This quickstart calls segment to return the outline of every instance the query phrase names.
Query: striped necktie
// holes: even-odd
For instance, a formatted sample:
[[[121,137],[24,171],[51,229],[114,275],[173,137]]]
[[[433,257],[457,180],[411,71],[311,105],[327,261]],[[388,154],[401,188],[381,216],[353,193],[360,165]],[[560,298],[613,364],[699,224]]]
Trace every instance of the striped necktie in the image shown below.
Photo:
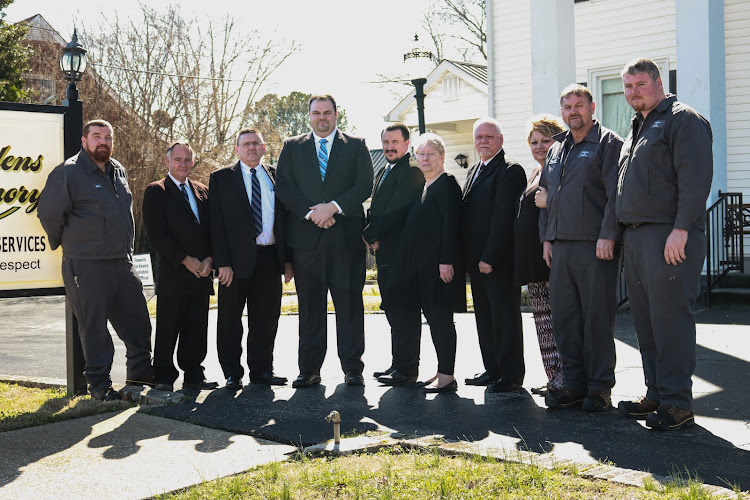
[[[180,189],[186,201],[189,203],[189,197],[187,192],[185,183],[181,183],[180,185]]]
[[[328,141],[325,139],[320,139],[320,149],[318,155],[318,159],[320,172],[322,180],[325,180],[325,176],[328,162],[328,151],[326,145]]]
[[[253,215],[255,231],[256,231],[256,237],[262,233],[263,226],[262,219],[262,215],[261,192],[259,180],[257,174],[257,167],[251,169],[251,187],[252,191],[251,198],[251,206]]]

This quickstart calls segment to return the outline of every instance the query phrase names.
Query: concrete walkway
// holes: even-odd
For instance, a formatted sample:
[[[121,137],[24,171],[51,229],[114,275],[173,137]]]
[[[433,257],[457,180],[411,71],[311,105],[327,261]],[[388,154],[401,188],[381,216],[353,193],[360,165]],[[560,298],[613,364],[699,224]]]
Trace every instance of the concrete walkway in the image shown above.
[[[750,489],[750,401],[745,390],[750,374],[750,310],[715,310],[698,312],[698,364],[694,380],[697,425],[683,431],[663,433],[648,430],[638,422],[621,418],[616,412],[591,415],[578,410],[548,411],[541,398],[530,394],[529,389],[546,383],[530,314],[524,314],[526,377],[523,391],[501,395],[486,393],[483,389],[464,385],[462,379],[482,370],[473,314],[455,315],[459,335],[456,367],[459,389],[457,395],[425,395],[416,388],[384,388],[369,377],[372,371],[386,367],[391,358],[387,321],[383,314],[366,316],[365,387],[346,387],[336,355],[334,316],[329,314],[329,351],[322,370],[323,385],[298,392],[289,386],[274,388],[247,386],[236,394],[222,388],[205,392],[185,403],[150,409],[150,415],[136,414],[122,419],[123,433],[134,431],[125,438],[126,447],[111,446],[117,455],[150,469],[161,465],[158,452],[150,456],[141,442],[162,441],[169,446],[181,447],[187,439],[173,439],[176,429],[189,428],[209,432],[205,427],[224,429],[220,442],[236,444],[249,436],[289,445],[314,444],[332,438],[331,427],[322,419],[333,409],[342,413],[342,432],[381,431],[417,435],[440,435],[514,453],[525,448],[542,455],[589,465],[607,460],[619,467],[650,472],[660,476],[686,472],[716,486],[738,485],[743,490]],[[0,378],[24,377],[64,378],[64,335],[58,319],[64,310],[59,299],[0,299],[0,345]],[[92,438],[93,423],[83,424],[87,430],[45,452],[43,443],[25,459],[7,461],[9,447],[5,438],[24,432],[26,441],[48,442],[46,438],[35,438],[52,426],[0,434],[0,497],[23,484],[48,460],[73,446],[85,446],[101,453],[99,461],[113,461],[97,443],[110,441]],[[642,395],[645,389],[631,316],[623,314],[616,319],[617,383],[613,391],[613,402]],[[275,352],[275,372],[293,379],[296,375],[297,317],[282,317]],[[421,377],[433,375],[437,363],[427,327],[423,331]],[[198,450],[202,438],[194,437],[187,448],[173,456],[202,463],[212,455]],[[223,381],[214,348],[210,348],[206,364],[207,378]],[[124,351],[118,346],[112,378],[121,382],[124,377]],[[158,430],[151,431],[128,425],[135,418],[162,423]],[[195,482],[213,475],[202,476],[191,465],[183,471]],[[215,311],[211,311],[209,347],[215,345]],[[156,486],[142,495],[156,493]],[[132,492],[133,499],[143,492]]]
[[[202,482],[238,473],[262,464],[285,459],[295,448],[291,446],[140,413],[134,408],[116,413],[88,417],[0,434],[0,499],[126,499],[143,498],[179,489]]]

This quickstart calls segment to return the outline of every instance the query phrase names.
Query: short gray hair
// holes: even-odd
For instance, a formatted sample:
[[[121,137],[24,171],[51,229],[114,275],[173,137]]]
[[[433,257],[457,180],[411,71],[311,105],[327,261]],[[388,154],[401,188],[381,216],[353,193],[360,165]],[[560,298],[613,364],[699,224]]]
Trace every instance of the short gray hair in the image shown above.
[[[473,126],[472,135],[474,136],[478,127],[484,124],[490,124],[496,127],[498,135],[502,135],[501,125],[499,121],[491,117],[486,117],[478,119]]]
[[[440,155],[445,155],[445,143],[443,139],[436,134],[432,133],[424,133],[418,137],[415,141],[415,145],[414,149],[415,153],[418,152],[421,147],[427,144],[431,145],[437,149]]]
[[[187,140],[179,140],[172,142],[169,146],[166,151],[166,156],[171,160],[172,156],[171,156],[173,149],[177,146],[183,146],[187,148],[191,153],[192,154],[194,153],[192,148],[190,144]]]

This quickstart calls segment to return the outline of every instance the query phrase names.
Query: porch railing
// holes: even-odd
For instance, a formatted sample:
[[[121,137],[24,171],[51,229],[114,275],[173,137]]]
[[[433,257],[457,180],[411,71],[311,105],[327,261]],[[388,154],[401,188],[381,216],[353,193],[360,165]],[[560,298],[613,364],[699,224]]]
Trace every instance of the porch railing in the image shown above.
[[[709,308],[711,304],[711,290],[731,271],[738,271],[744,274],[743,236],[746,228],[750,228],[750,209],[743,206],[742,193],[723,193],[719,190],[719,198],[707,210],[707,247],[706,270],[707,279],[706,304]]]

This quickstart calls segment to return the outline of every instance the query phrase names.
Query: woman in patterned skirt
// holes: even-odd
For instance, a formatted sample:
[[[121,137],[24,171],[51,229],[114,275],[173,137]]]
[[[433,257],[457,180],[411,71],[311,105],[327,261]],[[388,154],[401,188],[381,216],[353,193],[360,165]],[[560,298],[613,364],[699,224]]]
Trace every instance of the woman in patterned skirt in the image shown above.
[[[535,203],[535,195],[538,190],[541,171],[544,165],[547,152],[555,141],[552,136],[565,131],[564,124],[557,118],[547,115],[540,115],[533,118],[527,140],[532,154],[539,165],[532,170],[525,190],[520,196],[517,215],[514,225],[514,247],[516,280],[521,285],[527,285],[544,367],[548,378],[548,386],[531,390],[535,393],[543,395],[550,391],[559,390],[562,386],[562,368],[552,329],[549,287],[549,269],[542,257],[542,246],[540,239],[538,222],[539,210]]]

